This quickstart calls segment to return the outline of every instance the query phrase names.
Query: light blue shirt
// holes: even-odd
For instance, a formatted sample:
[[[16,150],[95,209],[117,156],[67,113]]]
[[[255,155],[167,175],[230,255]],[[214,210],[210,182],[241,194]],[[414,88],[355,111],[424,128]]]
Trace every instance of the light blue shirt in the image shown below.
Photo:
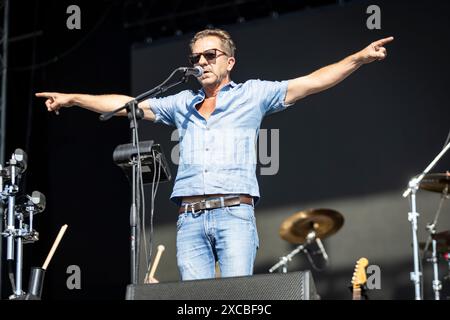
[[[203,88],[198,91],[186,90],[174,95],[161,98],[153,98],[149,100],[150,106],[156,118],[155,122],[159,122],[177,127],[180,139],[180,155],[178,171],[171,199],[179,205],[181,197],[188,196],[212,194],[248,194],[258,200],[260,195],[256,174],[257,157],[256,152],[256,145],[260,127],[263,117],[269,114],[283,110],[288,106],[284,102],[286,94],[288,81],[271,81],[249,80],[244,83],[238,84],[231,82],[224,86],[217,95],[215,109],[207,121],[194,107],[205,99]]]

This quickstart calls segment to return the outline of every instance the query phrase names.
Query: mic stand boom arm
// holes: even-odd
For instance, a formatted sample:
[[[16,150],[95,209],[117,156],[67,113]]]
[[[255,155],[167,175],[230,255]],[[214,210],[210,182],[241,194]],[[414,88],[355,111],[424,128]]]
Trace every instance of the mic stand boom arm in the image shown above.
[[[104,113],[100,115],[100,121],[107,121],[120,111],[126,109],[129,113],[133,106],[137,107],[137,104],[148,99],[156,96],[166,91],[171,88],[180,84],[186,82],[188,77],[184,74],[178,81],[170,84],[167,84],[169,81],[177,72],[182,70],[182,68],[176,68],[164,82],[146,92],[143,93],[136,97],[132,100],[128,102],[124,105],[110,112]],[[142,113],[142,109],[137,108],[139,114]],[[142,116],[141,120],[143,118],[143,114]]]

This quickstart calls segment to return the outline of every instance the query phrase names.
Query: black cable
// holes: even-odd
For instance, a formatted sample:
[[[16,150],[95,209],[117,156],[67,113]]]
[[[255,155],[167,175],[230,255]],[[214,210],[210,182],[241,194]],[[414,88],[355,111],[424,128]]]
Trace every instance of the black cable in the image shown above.
[[[155,154],[155,150],[152,150],[153,166],[153,175],[152,186],[151,199],[150,222],[150,239],[149,248],[147,256],[147,269],[149,269],[151,263],[152,249],[153,230],[154,210],[155,206],[154,203],[156,196],[161,177],[161,171],[162,165],[161,160],[159,156]],[[156,169],[156,162],[158,159],[158,175],[156,175],[157,170]]]

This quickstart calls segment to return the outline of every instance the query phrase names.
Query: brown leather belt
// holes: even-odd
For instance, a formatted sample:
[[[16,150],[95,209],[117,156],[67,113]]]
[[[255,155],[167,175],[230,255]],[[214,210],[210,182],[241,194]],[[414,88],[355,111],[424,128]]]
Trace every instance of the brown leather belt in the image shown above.
[[[187,211],[190,212],[196,212],[202,210],[219,208],[239,205],[242,203],[246,204],[253,205],[253,198],[248,195],[237,195],[233,196],[227,195],[209,195],[205,196],[199,196],[183,198],[183,202],[189,202],[182,205],[179,210],[179,215]],[[195,201],[188,201],[192,199]]]

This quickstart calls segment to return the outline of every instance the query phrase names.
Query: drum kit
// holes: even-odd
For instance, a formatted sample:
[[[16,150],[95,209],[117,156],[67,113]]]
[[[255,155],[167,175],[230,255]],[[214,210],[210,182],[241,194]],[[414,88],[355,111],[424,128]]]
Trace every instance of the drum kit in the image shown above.
[[[302,252],[309,254],[308,248],[315,241],[325,261],[328,262],[328,257],[321,241],[322,240],[338,232],[343,225],[344,221],[343,215],[333,209],[311,209],[297,212],[285,219],[280,226],[279,231],[280,237],[291,244],[298,245],[295,249],[288,254],[280,258],[278,262],[269,269],[269,273],[278,270],[283,273],[287,273],[287,265],[297,253]],[[450,172],[442,173],[424,174],[417,188],[424,190],[434,192],[441,193],[441,201],[432,223],[427,224],[427,228],[429,235],[427,242],[421,242],[418,247],[423,251],[422,258],[425,258],[426,253],[431,252],[431,258],[426,260],[432,262],[434,274],[433,287],[436,301],[440,298],[439,293],[442,288],[442,284],[439,279],[438,270],[439,257],[442,257],[448,264],[450,274],[450,230],[437,233],[436,228],[439,216],[444,201],[449,198]],[[450,281],[450,275],[444,278]]]

